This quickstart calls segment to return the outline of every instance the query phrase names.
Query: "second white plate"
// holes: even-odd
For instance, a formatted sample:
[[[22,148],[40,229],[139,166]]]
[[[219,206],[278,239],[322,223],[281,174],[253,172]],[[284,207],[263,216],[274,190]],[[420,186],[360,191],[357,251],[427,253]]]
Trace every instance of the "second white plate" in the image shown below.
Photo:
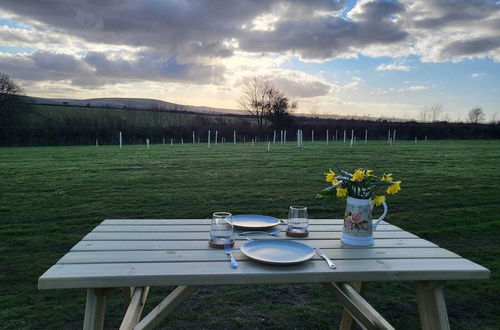
[[[269,216],[252,214],[244,214],[240,215],[235,215],[231,216],[234,227],[253,229],[264,228],[268,228],[273,227],[280,224],[280,219]]]

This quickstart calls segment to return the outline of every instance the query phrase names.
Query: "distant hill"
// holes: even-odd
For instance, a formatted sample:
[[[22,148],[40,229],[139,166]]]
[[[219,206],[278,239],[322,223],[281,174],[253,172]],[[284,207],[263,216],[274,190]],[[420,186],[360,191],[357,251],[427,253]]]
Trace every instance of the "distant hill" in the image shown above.
[[[201,106],[183,105],[155,99],[137,98],[103,98],[81,99],[43,98],[26,96],[25,98],[27,102],[35,104],[54,105],[61,105],[85,107],[103,108],[126,109],[153,111],[178,111],[193,112],[205,114],[232,114],[245,115],[243,111],[234,109],[216,108]]]

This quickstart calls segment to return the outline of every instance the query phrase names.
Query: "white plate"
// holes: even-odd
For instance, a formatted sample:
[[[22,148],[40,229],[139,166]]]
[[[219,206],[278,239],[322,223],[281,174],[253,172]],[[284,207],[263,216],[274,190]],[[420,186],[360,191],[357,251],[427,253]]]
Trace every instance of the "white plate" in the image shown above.
[[[250,258],[264,263],[285,265],[290,264],[294,264],[306,261],[312,258],[315,254],[314,249],[307,245],[293,241],[285,240],[276,240],[260,240],[250,241],[241,247],[241,252],[245,255]]]
[[[263,215],[249,214],[244,214],[240,215],[234,215],[231,217],[234,227],[254,229],[259,228],[268,228],[273,227],[280,224],[280,220],[276,218],[268,216]]]

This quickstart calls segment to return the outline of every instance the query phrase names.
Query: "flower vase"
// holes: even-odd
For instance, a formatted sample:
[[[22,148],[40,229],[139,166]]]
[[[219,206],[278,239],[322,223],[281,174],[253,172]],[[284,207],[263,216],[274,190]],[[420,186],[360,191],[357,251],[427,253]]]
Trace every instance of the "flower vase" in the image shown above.
[[[360,199],[347,196],[347,198],[343,229],[341,240],[345,244],[357,246],[369,246],[374,244],[373,232],[381,221],[385,218],[388,209],[386,203],[382,201],[382,206],[384,207],[384,211],[381,217],[374,221],[372,216],[373,204],[371,199]]]

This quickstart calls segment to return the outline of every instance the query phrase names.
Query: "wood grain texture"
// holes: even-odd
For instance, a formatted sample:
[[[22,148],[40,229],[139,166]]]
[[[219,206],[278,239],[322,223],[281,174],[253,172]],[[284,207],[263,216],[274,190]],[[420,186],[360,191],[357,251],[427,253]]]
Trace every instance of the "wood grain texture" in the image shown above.
[[[432,330],[436,329],[445,330],[449,330],[450,328],[443,291],[443,283],[430,281],[431,282],[417,282],[417,299],[421,323],[423,330]]]
[[[263,264],[252,261],[240,261],[237,269],[232,269],[228,261],[216,262],[142,263],[67,264],[57,264],[50,268],[39,280],[39,288],[43,289],[64,288],[84,288],[136,286],[197,285],[221,285],[259,283],[313,283],[357,281],[403,281],[426,280],[479,279],[489,278],[489,271],[483,267],[462,258],[452,259],[398,259],[336,260],[337,269],[333,271],[329,269],[324,261],[312,260],[300,264],[287,266],[280,266]]]

